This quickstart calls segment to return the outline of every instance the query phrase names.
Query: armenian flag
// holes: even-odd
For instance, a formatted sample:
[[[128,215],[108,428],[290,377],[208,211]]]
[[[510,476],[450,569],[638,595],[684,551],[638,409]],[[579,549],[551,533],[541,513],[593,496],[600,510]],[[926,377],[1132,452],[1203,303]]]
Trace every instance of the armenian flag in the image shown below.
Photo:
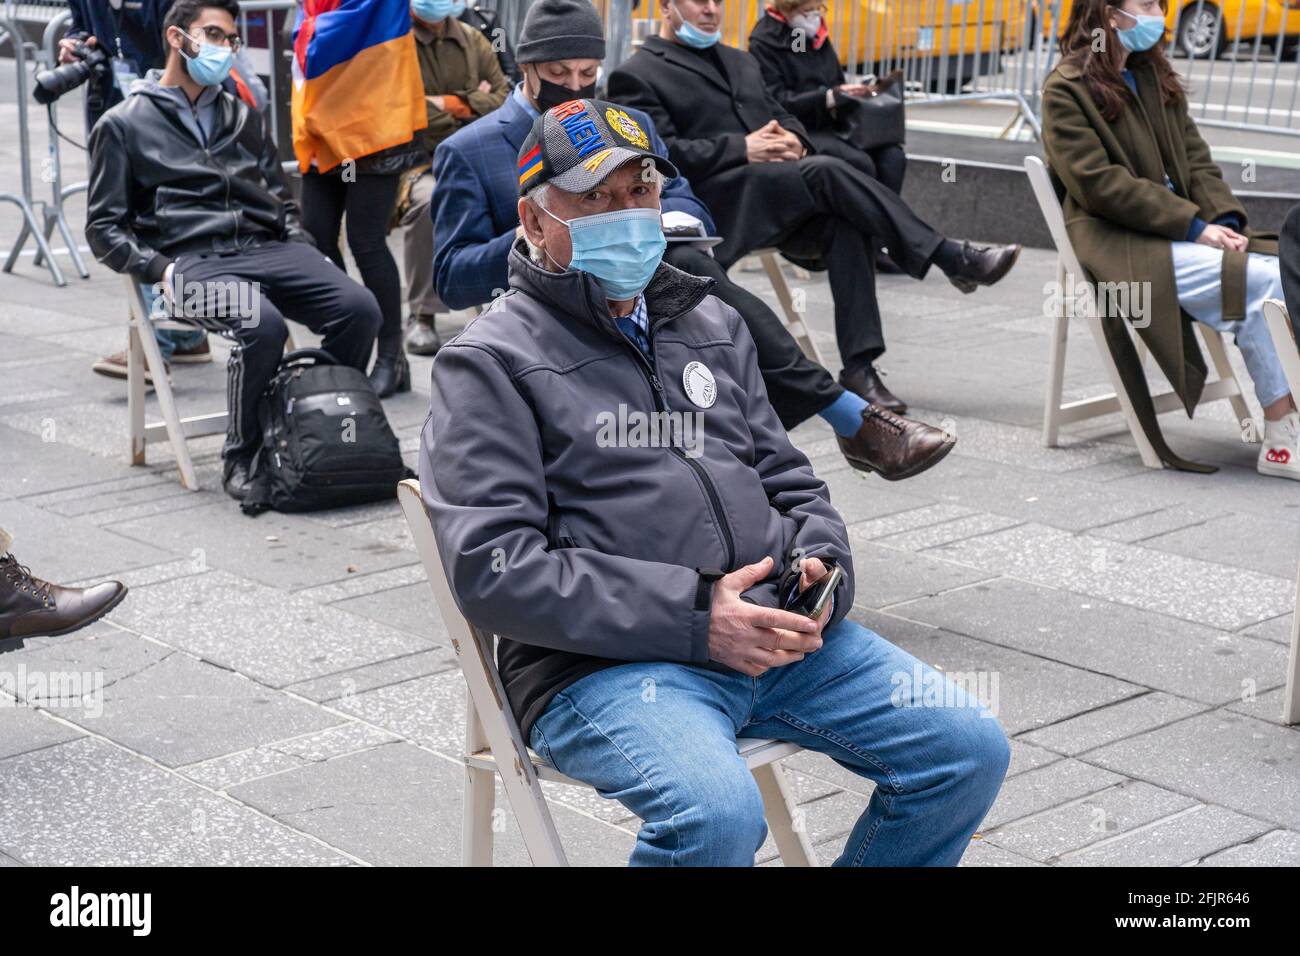
[[[412,28],[409,0],[303,0],[294,30],[292,111],[294,151],[301,170],[308,171],[314,159],[318,171],[325,172],[349,158],[358,158],[409,141],[416,131],[427,127],[427,113]]]

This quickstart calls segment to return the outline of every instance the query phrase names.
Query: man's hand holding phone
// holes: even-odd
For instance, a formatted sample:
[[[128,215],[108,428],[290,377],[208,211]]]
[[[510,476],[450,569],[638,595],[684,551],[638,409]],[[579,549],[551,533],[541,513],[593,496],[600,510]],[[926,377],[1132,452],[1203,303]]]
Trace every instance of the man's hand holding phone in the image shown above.
[[[787,605],[787,609],[799,613],[803,613],[816,620],[819,632],[826,626],[833,609],[833,594],[843,577],[843,572],[837,565],[829,569],[818,557],[806,557],[801,560],[798,593]]]
[[[772,667],[793,663],[822,645],[820,631],[825,622],[825,616],[819,621],[791,611],[761,606],[742,600],[740,595],[768,576],[774,564],[769,556],[759,562],[741,568],[715,581],[709,631],[709,650],[711,659],[752,677],[758,677]],[[819,580],[818,569],[824,574],[826,569],[816,558],[804,560],[803,575],[814,581]]]

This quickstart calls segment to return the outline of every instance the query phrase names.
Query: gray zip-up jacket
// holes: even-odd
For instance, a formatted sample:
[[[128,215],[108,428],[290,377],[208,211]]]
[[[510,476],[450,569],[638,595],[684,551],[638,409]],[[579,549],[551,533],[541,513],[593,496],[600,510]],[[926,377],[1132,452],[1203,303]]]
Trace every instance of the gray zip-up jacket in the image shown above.
[[[440,351],[433,365],[431,410],[422,435],[419,475],[443,563],[460,608],[473,625],[499,636],[498,664],[509,701],[525,737],[555,692],[599,668],[633,661],[674,661],[729,671],[708,657],[713,575],[772,557],[775,571],[743,596],[760,605],[777,607],[778,580],[794,555],[834,557],[847,573],[835,596],[833,624],[849,612],[853,597],[853,572],[846,528],[805,456],[792,445],[767,399],[751,337],[737,312],[707,293],[713,284],[662,263],[644,294],[650,323],[651,361],[618,329],[595,278],[582,272],[553,273],[530,262],[522,238],[510,252],[510,289]],[[661,428],[659,442],[638,439],[636,426],[659,413],[698,413],[699,433]],[[667,448],[664,431],[696,438]],[[717,388],[711,405],[706,384],[710,374]]]

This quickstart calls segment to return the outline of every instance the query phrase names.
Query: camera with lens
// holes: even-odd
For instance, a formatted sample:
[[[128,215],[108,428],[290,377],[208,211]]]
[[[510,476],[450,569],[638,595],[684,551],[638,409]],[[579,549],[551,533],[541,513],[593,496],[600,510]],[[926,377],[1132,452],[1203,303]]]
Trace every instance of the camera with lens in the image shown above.
[[[80,41],[72,49],[73,55],[77,57],[77,61],[39,72],[35,78],[34,97],[37,102],[43,105],[49,104],[94,77],[100,78],[109,72],[108,57],[103,50]]]

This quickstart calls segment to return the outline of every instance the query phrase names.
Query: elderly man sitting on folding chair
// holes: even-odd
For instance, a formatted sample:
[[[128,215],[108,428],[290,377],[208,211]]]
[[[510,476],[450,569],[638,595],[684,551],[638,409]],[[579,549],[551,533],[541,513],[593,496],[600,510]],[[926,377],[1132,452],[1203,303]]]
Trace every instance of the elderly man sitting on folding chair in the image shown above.
[[[958,861],[998,791],[1010,756],[1006,737],[990,712],[958,686],[849,618],[855,583],[846,527],[805,456],[792,446],[766,396],[752,340],[737,312],[709,294],[712,283],[662,263],[659,184],[677,171],[606,103],[583,99],[559,105],[537,117],[519,155],[521,237],[510,251],[510,290],[439,352],[434,364],[430,415],[422,436],[420,481],[451,588],[468,621],[499,636],[498,665],[511,708],[533,750],[558,770],[619,801],[643,820],[632,864],[751,865],[767,831],[762,794],[737,749],[737,737],[784,739],[824,753],[877,786],[837,862],[842,865],[952,865]]]

